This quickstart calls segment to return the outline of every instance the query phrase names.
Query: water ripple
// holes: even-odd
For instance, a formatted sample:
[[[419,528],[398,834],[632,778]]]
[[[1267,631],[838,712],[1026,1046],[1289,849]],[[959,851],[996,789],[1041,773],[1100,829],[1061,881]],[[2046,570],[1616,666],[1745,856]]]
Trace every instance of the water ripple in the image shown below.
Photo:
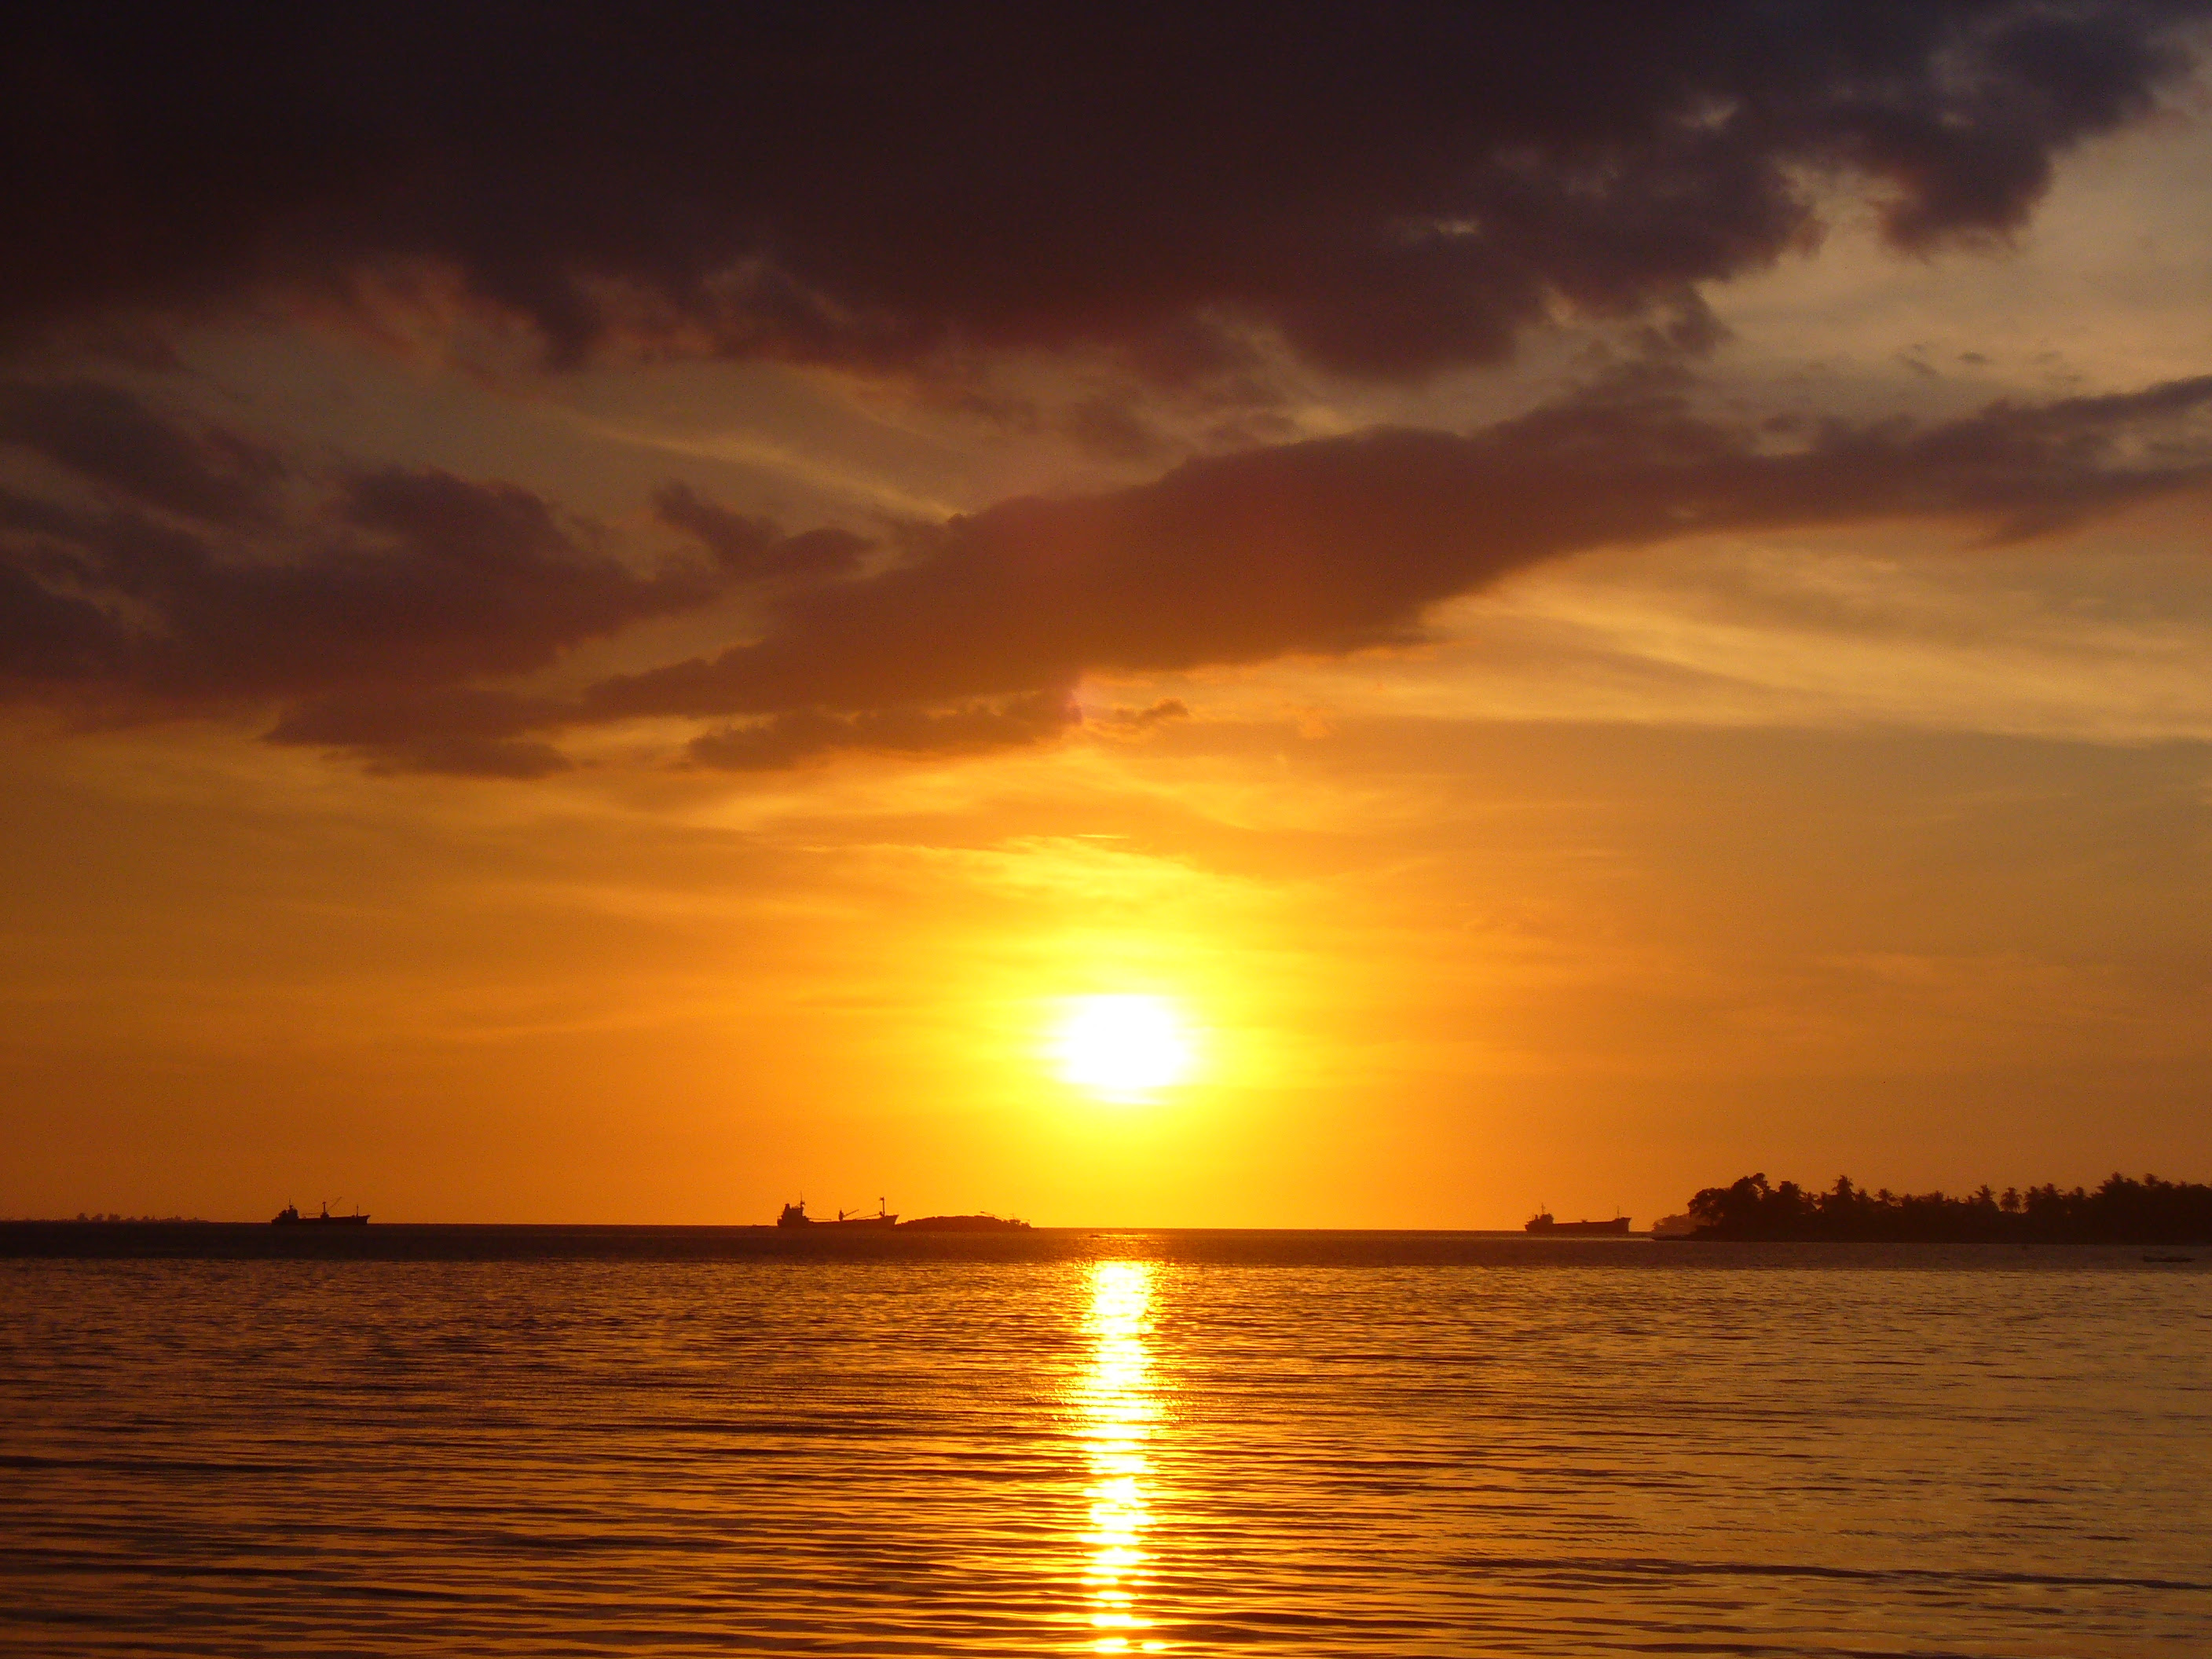
[[[1026,1254],[708,1255],[659,1232],[629,1261],[598,1233],[534,1260],[511,1238],[442,1261],[414,1239],[402,1260],[0,1260],[0,1650],[68,1656],[1225,1653],[1338,1656],[1674,1654],[2136,1659],[2212,1652],[2206,1275],[2130,1272],[2083,1258],[1830,1262],[1802,1253],[1567,1252],[1291,1237],[1042,1239]]]

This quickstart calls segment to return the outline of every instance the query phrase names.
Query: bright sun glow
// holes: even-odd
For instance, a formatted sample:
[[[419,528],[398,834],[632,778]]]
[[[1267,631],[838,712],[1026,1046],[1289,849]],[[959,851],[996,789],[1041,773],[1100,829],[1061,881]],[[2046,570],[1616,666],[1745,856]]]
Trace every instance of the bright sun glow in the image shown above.
[[[1137,1099],[1183,1080],[1190,1072],[1193,1058],[1191,1045],[1176,1007],[1163,997],[1139,994],[1103,994],[1070,999],[1060,1026],[1055,1046],[1063,1079],[1108,1099]]]

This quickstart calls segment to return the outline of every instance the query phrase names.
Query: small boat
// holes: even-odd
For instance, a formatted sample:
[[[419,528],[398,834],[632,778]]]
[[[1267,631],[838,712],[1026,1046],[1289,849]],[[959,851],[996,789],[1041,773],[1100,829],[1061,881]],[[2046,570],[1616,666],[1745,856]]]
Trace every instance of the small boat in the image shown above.
[[[272,1224],[330,1225],[364,1225],[370,1220],[368,1214],[360,1212],[336,1215],[331,1214],[326,1200],[321,1205],[320,1213],[313,1217],[301,1216],[295,1206],[289,1205],[272,1218]]]
[[[2156,1254],[2144,1253],[2141,1258],[2145,1263],[2165,1264],[2185,1264],[2193,1262],[2195,1257],[2177,1254]]]
[[[1619,1217],[1607,1220],[1557,1221],[1547,1211],[1542,1211],[1525,1224],[1524,1231],[1533,1235],[1554,1236],[1626,1236],[1631,1231],[1631,1218]]]

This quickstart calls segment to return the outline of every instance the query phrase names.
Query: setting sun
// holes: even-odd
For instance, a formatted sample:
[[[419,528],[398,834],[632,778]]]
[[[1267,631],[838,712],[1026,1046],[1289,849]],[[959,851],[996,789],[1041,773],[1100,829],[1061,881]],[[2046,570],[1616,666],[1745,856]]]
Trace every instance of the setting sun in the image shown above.
[[[1101,994],[1069,999],[1054,1045],[1064,1080],[1106,1098],[1133,1099],[1185,1080],[1192,1066],[1192,1048],[1181,1016],[1167,999],[1148,994]]]

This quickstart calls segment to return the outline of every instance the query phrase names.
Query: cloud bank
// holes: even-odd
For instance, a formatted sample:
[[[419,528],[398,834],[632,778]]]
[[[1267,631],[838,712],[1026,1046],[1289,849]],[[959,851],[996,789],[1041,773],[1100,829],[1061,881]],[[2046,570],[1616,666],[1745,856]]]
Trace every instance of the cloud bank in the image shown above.
[[[0,51],[0,336],[20,342],[116,316],[191,316],[290,295],[321,303],[432,294],[527,323],[556,364],[617,347],[921,368],[963,351],[1101,345],[1169,380],[1233,360],[1239,330],[1268,331],[1307,360],[1348,374],[1397,378],[1503,356],[1517,333],[1559,312],[1655,319],[1690,343],[1709,330],[1696,285],[1765,264],[1820,234],[1814,198],[1828,179],[1856,180],[1899,248],[2005,232],[2025,220],[2064,150],[2142,114],[2187,68],[2179,31],[2206,14],[2202,0],[1715,0],[1697,6],[1592,0],[1520,7],[1448,4],[1059,8],[1022,4],[648,6],[550,3],[462,8],[242,6],[161,15],[100,4],[21,9]]]
[[[0,398],[13,444],[73,474],[83,501],[0,495],[0,684],[18,698],[144,716],[278,705],[274,739],[356,750],[375,765],[526,777],[561,768],[561,731],[649,716],[724,722],[690,746],[698,764],[760,770],[852,748],[904,754],[966,752],[1053,736],[1072,724],[1071,694],[1085,674],[1135,674],[1352,652],[1418,640],[1430,607],[1534,563],[1596,548],[1653,546],[1693,534],[1911,519],[1946,520],[1988,542],[2021,538],[2212,482],[2212,377],[2033,405],[2004,402],[1939,425],[1830,423],[1800,431],[1698,414],[1674,378],[1644,373],[1471,434],[1388,428],[1189,461],[1151,483],[1094,495],[1013,499],[943,523],[908,525],[882,547],[830,526],[792,534],[671,483],[653,505],[700,552],[647,565],[527,490],[429,471],[310,471],[216,429],[186,428],[98,387],[18,386]],[[518,679],[643,620],[701,611],[737,596],[756,620],[740,644],[558,694],[518,690]]]
[[[649,6],[551,3],[465,8],[249,6],[157,17],[101,5],[18,9],[0,40],[0,696],[114,720],[252,713],[273,740],[350,751],[374,767],[529,777],[564,768],[563,733],[637,719],[695,721],[691,763],[754,771],[856,749],[918,756],[1040,741],[1069,728],[1082,678],[1339,654],[1419,640],[1431,606],[1543,560],[1704,533],[1915,517],[1995,539],[2037,534],[2205,481],[2207,381],[2180,380],[2130,395],[1991,407],[1948,422],[1772,425],[1702,413],[1662,371],[1619,380],[1477,432],[1388,428],[1206,455],[1127,488],[1006,500],[945,522],[787,527],[672,477],[647,503],[659,551],[500,480],[300,453],[88,370],[94,343],[250,313],[490,317],[526,326],[555,368],[623,353],[773,358],[958,382],[993,352],[1097,351],[1155,383],[1234,382],[1261,336],[1310,366],[1400,383],[1505,356],[1522,333],[1565,315],[1630,319],[1680,348],[1711,337],[1699,289],[1811,245],[1838,186],[1872,200],[1895,248],[2000,236],[2026,221],[2067,150],[2145,115],[2179,82],[2209,0],[1823,0],[1080,9],[1004,4]],[[714,617],[727,647],[589,680],[574,653],[658,619]],[[1131,464],[1164,451],[1132,411],[1102,396],[1067,416],[1078,440]]]

